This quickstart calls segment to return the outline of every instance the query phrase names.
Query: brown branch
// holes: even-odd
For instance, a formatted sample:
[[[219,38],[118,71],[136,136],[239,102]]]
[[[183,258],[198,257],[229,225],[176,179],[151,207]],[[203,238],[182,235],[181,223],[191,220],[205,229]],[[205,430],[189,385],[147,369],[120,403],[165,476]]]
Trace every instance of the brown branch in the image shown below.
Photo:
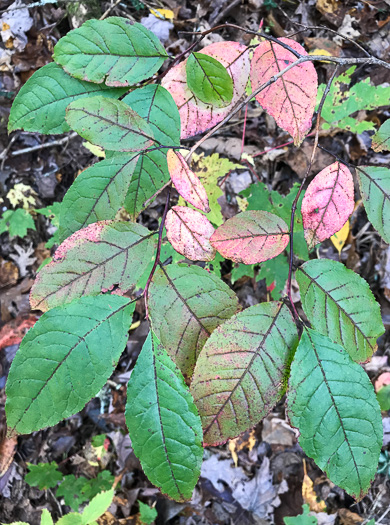
[[[292,312],[296,322],[299,322],[299,315],[295,307],[292,297],[291,291],[292,279],[293,257],[294,257],[293,244],[294,226],[295,214],[298,202],[304,186],[311,170],[314,160],[317,147],[318,146],[319,130],[322,109],[326,98],[330,90],[331,85],[340,67],[337,65],[332,75],[327,84],[321,99],[317,113],[314,143],[310,160],[306,172],[296,196],[293,202],[292,206],[290,222],[290,239],[289,262],[289,270],[287,284],[287,294],[292,310]]]
[[[163,231],[168,210],[170,200],[171,182],[168,187],[167,197],[163,214],[161,222],[159,229],[158,238],[158,243],[155,261],[149,276],[143,293],[145,304],[145,314],[147,320],[149,317],[147,298],[149,287],[157,267],[160,262],[160,257]]]

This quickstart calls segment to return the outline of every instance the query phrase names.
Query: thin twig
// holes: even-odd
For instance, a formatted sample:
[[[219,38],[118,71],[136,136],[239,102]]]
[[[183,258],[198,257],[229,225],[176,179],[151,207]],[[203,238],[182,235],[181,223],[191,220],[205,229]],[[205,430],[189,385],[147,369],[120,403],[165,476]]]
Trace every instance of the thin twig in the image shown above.
[[[116,2],[107,9],[99,19],[100,20],[104,20],[109,14],[122,0],[117,0]]]
[[[66,143],[79,135],[75,132],[62,138],[55,141],[49,142],[35,146],[26,148],[12,152],[10,153],[10,157],[13,157],[32,152],[40,150],[49,147],[62,145]]]
[[[168,210],[169,206],[170,198],[171,185],[169,184],[165,206],[159,230],[158,239],[158,243],[155,261],[147,281],[143,294],[145,302],[145,316],[147,320],[149,317],[147,298],[149,287],[157,267],[160,262],[160,257],[163,231]]]
[[[287,294],[292,310],[296,322],[299,322],[299,315],[295,307],[292,297],[291,289],[292,287],[292,273],[294,253],[293,248],[294,223],[297,206],[301,193],[311,170],[313,164],[318,143],[320,122],[321,118],[321,112],[326,98],[330,90],[331,85],[339,69],[337,65],[332,75],[327,84],[321,99],[317,113],[314,143],[310,160],[306,172],[296,196],[293,202],[292,206],[290,222],[290,239],[289,262],[289,270],[287,284]]]

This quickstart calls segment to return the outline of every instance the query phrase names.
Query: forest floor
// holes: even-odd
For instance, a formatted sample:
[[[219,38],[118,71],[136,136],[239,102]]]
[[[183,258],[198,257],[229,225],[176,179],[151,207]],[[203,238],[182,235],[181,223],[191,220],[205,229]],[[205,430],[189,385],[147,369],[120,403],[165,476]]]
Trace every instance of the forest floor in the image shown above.
[[[145,24],[158,35],[171,55],[177,56],[193,42],[193,37],[180,31],[204,30],[227,21],[256,31],[262,21],[264,29],[277,38],[292,34],[309,52],[322,49],[338,56],[361,56],[361,51],[349,41],[334,32],[350,37],[380,59],[390,62],[390,1],[287,0],[151,0],[91,1],[47,3],[11,12],[23,2],[0,1],[0,164],[0,215],[8,209],[23,208],[30,212],[35,226],[16,237],[5,231],[0,237],[0,431],[5,435],[4,388],[9,368],[22,337],[40,315],[30,311],[29,293],[39,265],[54,252],[50,242],[56,228],[56,207],[77,175],[98,159],[83,144],[82,138],[67,135],[50,136],[21,132],[7,133],[7,120],[14,96],[35,70],[51,61],[53,47],[59,38],[89,18],[98,18],[109,9],[109,15],[123,16]],[[366,524],[372,519],[381,524],[390,523],[390,455],[390,414],[383,411],[384,441],[379,472],[368,494],[359,504],[332,483],[303,452],[285,416],[284,398],[256,428],[223,446],[206,448],[201,476],[191,502],[179,504],[164,497],[147,480],[131,447],[124,420],[127,381],[148,331],[143,302],[139,301],[125,352],[107,385],[80,413],[53,427],[13,441],[3,441],[0,450],[0,522],[26,521],[34,525],[40,523],[41,510],[46,507],[56,519],[71,510],[55,487],[42,490],[25,482],[28,464],[56,462],[62,475],[96,480],[102,489],[116,477],[117,485],[115,500],[99,524],[140,523],[138,500],[157,509],[156,525],[284,524],[283,517],[300,515],[306,502],[319,524]],[[259,181],[284,196],[303,178],[313,146],[313,137],[309,135],[298,150],[291,140],[257,104],[251,102],[245,119],[244,110],[202,146],[198,153],[216,154],[235,163],[218,173],[221,212],[224,219],[233,216]],[[378,342],[378,351],[365,368],[373,382],[390,370],[390,250],[369,223],[356,187],[356,206],[341,249],[329,240],[318,246],[318,255],[343,262],[367,280],[381,307],[386,332]],[[390,114],[390,97],[374,111],[357,95],[364,82],[390,89],[388,70],[362,66],[354,69],[341,89],[347,99],[352,86],[356,86],[352,128],[338,122],[320,127],[320,145],[331,153],[318,148],[312,174],[335,161],[332,153],[353,164],[390,165],[390,153],[374,154],[370,147],[372,133]],[[224,261],[221,266],[222,277],[235,289],[243,308],[281,295],[286,280],[285,269],[269,265],[251,272]],[[141,215],[138,222],[156,230],[166,199],[162,193]],[[204,38],[202,46],[221,40],[233,40],[249,45],[252,36],[236,29],[225,28]],[[316,65],[320,83],[328,81],[333,67],[327,62]],[[156,18],[149,9],[168,9],[167,19]],[[300,309],[299,296],[295,292],[296,307]],[[245,121],[244,149],[241,156]],[[45,208],[44,214],[32,211]]]

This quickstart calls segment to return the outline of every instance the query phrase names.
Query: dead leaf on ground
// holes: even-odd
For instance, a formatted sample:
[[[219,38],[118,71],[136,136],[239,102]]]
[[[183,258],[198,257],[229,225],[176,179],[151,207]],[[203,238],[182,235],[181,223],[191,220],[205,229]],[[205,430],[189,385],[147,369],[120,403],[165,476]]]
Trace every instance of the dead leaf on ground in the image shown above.
[[[10,285],[16,284],[19,276],[19,272],[17,266],[13,262],[4,260],[1,256],[0,258],[0,288]]]
[[[255,446],[257,441],[255,435],[255,431],[253,428],[249,433],[245,432],[243,436],[238,437],[229,441],[228,447],[231,454],[236,467],[238,466],[238,457],[237,453],[245,448],[248,448],[250,453]]]
[[[5,474],[12,463],[16,450],[17,442],[17,438],[15,437],[9,438],[11,439],[5,438],[0,442],[0,477]]]
[[[304,476],[302,487],[302,494],[304,502],[308,504],[310,508],[310,511],[318,512],[322,512],[326,510],[326,506],[325,501],[321,500],[319,502],[316,493],[314,490],[314,486],[313,482],[307,473],[306,462],[303,458]]]
[[[1,328],[0,333],[0,350],[12,345],[19,344],[29,329],[35,324],[38,319],[38,316],[31,314],[27,316],[20,316],[10,321]]]
[[[362,517],[355,513],[347,509],[340,509],[338,513],[340,522],[340,525],[353,525],[362,523],[364,520]]]

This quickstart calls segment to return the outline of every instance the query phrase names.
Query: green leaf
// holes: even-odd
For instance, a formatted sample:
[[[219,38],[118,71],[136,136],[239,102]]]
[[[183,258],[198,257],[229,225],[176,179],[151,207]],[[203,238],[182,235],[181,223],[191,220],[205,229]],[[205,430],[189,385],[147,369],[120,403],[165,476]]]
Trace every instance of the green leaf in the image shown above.
[[[91,166],[81,173],[76,179],[66,194],[62,202],[60,219],[59,242],[63,241],[73,233],[95,222],[115,218],[116,214],[124,202],[133,174],[138,162],[139,153],[111,153],[106,159]]]
[[[92,478],[88,480],[84,480],[84,484],[82,488],[82,494],[84,495],[85,499],[89,501],[102,491],[110,490],[114,483],[115,479],[113,475],[107,470],[98,473],[97,478]]]
[[[175,501],[184,501],[189,499],[199,477],[203,453],[201,423],[195,405],[181,374],[155,336],[150,333],[141,351],[128,384],[126,412],[126,422],[134,452],[140,460],[143,469],[149,480]]]
[[[204,442],[209,445],[223,443],[257,424],[276,404],[285,390],[285,377],[298,341],[297,329],[287,305],[276,302],[269,302],[255,305],[235,315],[215,330],[204,346],[197,361],[191,387],[191,391],[200,414],[204,431]]]
[[[96,96],[85,99],[76,100],[67,107],[66,114],[66,120],[70,127],[85,139],[108,150],[117,151],[128,151],[132,152],[137,151],[144,150],[153,145],[154,139],[152,130],[148,123],[123,102],[118,100],[105,98],[101,96]]]
[[[187,83],[189,88],[199,100],[207,104],[208,103],[218,107],[225,107],[231,102],[233,95],[233,82],[231,77],[226,69],[219,61],[212,57],[204,54],[194,52],[187,58],[186,67]]]
[[[356,273],[346,268],[342,263],[325,259],[310,260],[299,268],[296,275],[300,290],[302,301],[302,307],[312,326],[318,331],[344,347],[354,361],[361,362],[367,361],[376,350],[376,341],[379,336],[384,333],[379,304],[376,302],[367,282]]]
[[[41,490],[45,490],[49,488],[53,488],[57,486],[58,482],[62,481],[63,475],[58,469],[58,465],[54,462],[48,463],[40,463],[36,465],[30,463],[26,463],[30,471],[25,475],[25,481],[31,486],[37,486]]]
[[[144,203],[169,181],[170,179],[167,163],[166,151],[162,150],[156,150],[140,154],[136,167],[133,174],[125,200],[124,205],[125,210],[130,214],[132,220],[135,220],[144,208]]]
[[[41,518],[41,524],[39,525],[54,525],[54,523],[50,513],[47,509],[43,509],[42,511]]]
[[[89,499],[82,494],[82,489],[85,484],[86,479],[82,477],[77,478],[73,475],[68,475],[64,477],[64,480],[58,488],[56,494],[56,498],[63,497],[66,505],[70,506],[74,511],[78,511],[79,506],[84,502]]]
[[[106,97],[119,98],[126,90],[122,88],[110,88],[104,85],[100,86],[70,77],[61,67],[54,63],[49,63],[41,68],[32,75],[22,87],[17,95],[11,108],[8,126],[8,132],[19,129],[32,132],[39,132],[45,134],[60,134],[71,130],[65,120],[65,109],[74,100],[94,95],[99,95]]]
[[[97,394],[113,371],[126,343],[135,303],[129,304],[129,299],[110,295],[94,297],[84,297],[64,306],[55,308],[41,316],[24,338],[11,366],[6,387],[7,399],[6,406],[7,424],[11,430],[21,434],[27,434],[55,424],[81,410],[89,400]]]
[[[158,142],[167,146],[180,146],[180,114],[171,94],[166,89],[159,85],[151,84],[144,87],[134,90],[121,100],[127,104],[140,116],[147,121],[151,128],[154,136]]]
[[[382,411],[386,411],[390,410],[390,385],[385,385],[376,393],[379,404]]]
[[[307,455],[312,458],[321,469],[325,471],[331,481],[359,500],[366,494],[375,475],[383,437],[381,413],[372,384],[362,367],[353,361],[345,350],[338,344],[333,343],[329,338],[311,329],[305,329],[292,363],[287,398],[287,412],[292,425],[300,431],[299,443]]]
[[[318,521],[316,517],[314,516],[309,516],[310,509],[309,505],[305,504],[304,506],[303,504],[303,512],[302,514],[295,517],[284,517],[283,520],[285,524],[286,525],[317,525]]]
[[[56,522],[56,525],[84,525],[84,522],[81,515],[77,513],[70,513],[63,516]]]
[[[198,356],[203,346],[213,330],[236,312],[238,305],[237,298],[234,293],[222,280],[196,265],[188,266],[169,265],[161,268],[155,273],[149,289],[148,302],[150,318],[153,330],[170,356],[185,376],[191,376]]]
[[[390,151],[390,118],[382,124],[376,134],[372,138],[372,148],[377,152],[386,151]]]
[[[60,65],[72,76],[79,79],[97,83],[105,82],[109,86],[125,86],[137,83],[152,76],[161,66],[168,55],[157,37],[142,25],[138,23],[133,23],[126,19],[118,17],[111,17],[105,20],[89,20],[80,27],[70,32],[55,45],[53,58]]]
[[[365,208],[370,221],[384,240],[390,244],[390,169],[386,167],[374,166],[356,166],[356,172],[358,177],[360,190]]]
[[[148,122],[157,141],[165,145],[176,146],[180,144],[180,117],[178,109],[170,93],[162,87],[157,85],[149,85],[133,91],[122,100]],[[132,178],[124,206],[126,210],[131,216],[134,221],[144,207],[144,203],[170,180],[166,158],[167,149],[141,153]]]
[[[114,496],[114,488],[106,492],[102,492],[94,497],[87,507],[84,510],[82,514],[82,520],[85,525],[89,524],[97,519],[106,512],[112,501]]]
[[[262,279],[266,279],[266,284],[270,291],[271,297],[276,300],[280,299],[282,293],[287,281],[289,269],[288,257],[283,253],[274,258],[261,264],[259,273],[256,277],[257,282]]]
[[[150,507],[147,505],[138,500],[140,515],[140,521],[144,524],[148,525],[152,524],[157,517],[157,512],[155,508]]]
[[[141,225],[127,222],[102,221],[93,224],[74,234],[61,244],[55,253],[53,261],[42,268],[38,275],[31,291],[30,302],[33,309],[45,310],[71,301],[84,295],[96,295],[104,291],[112,290],[116,284],[119,288],[116,293],[124,293],[134,287],[151,258],[154,251],[155,243],[154,234]]]
[[[345,129],[354,133],[361,133],[366,130],[375,130],[374,123],[367,121],[359,122],[356,118],[350,117],[353,113],[363,110],[371,110],[376,109],[381,106],[388,106],[390,95],[390,86],[379,86],[371,85],[369,77],[355,84],[350,90],[346,89],[351,82],[351,77],[357,66],[353,66],[344,73],[337,77],[333,82],[321,112],[321,116],[325,121],[322,127],[325,129],[332,127],[337,127],[341,129]],[[317,107],[321,99],[325,89],[325,84],[321,84],[318,89],[317,96]]]
[[[16,237],[24,238],[27,234],[28,229],[36,230],[35,224],[33,218],[27,210],[19,208],[15,210],[6,210],[0,219],[0,234],[8,231],[11,238],[12,237]]]

